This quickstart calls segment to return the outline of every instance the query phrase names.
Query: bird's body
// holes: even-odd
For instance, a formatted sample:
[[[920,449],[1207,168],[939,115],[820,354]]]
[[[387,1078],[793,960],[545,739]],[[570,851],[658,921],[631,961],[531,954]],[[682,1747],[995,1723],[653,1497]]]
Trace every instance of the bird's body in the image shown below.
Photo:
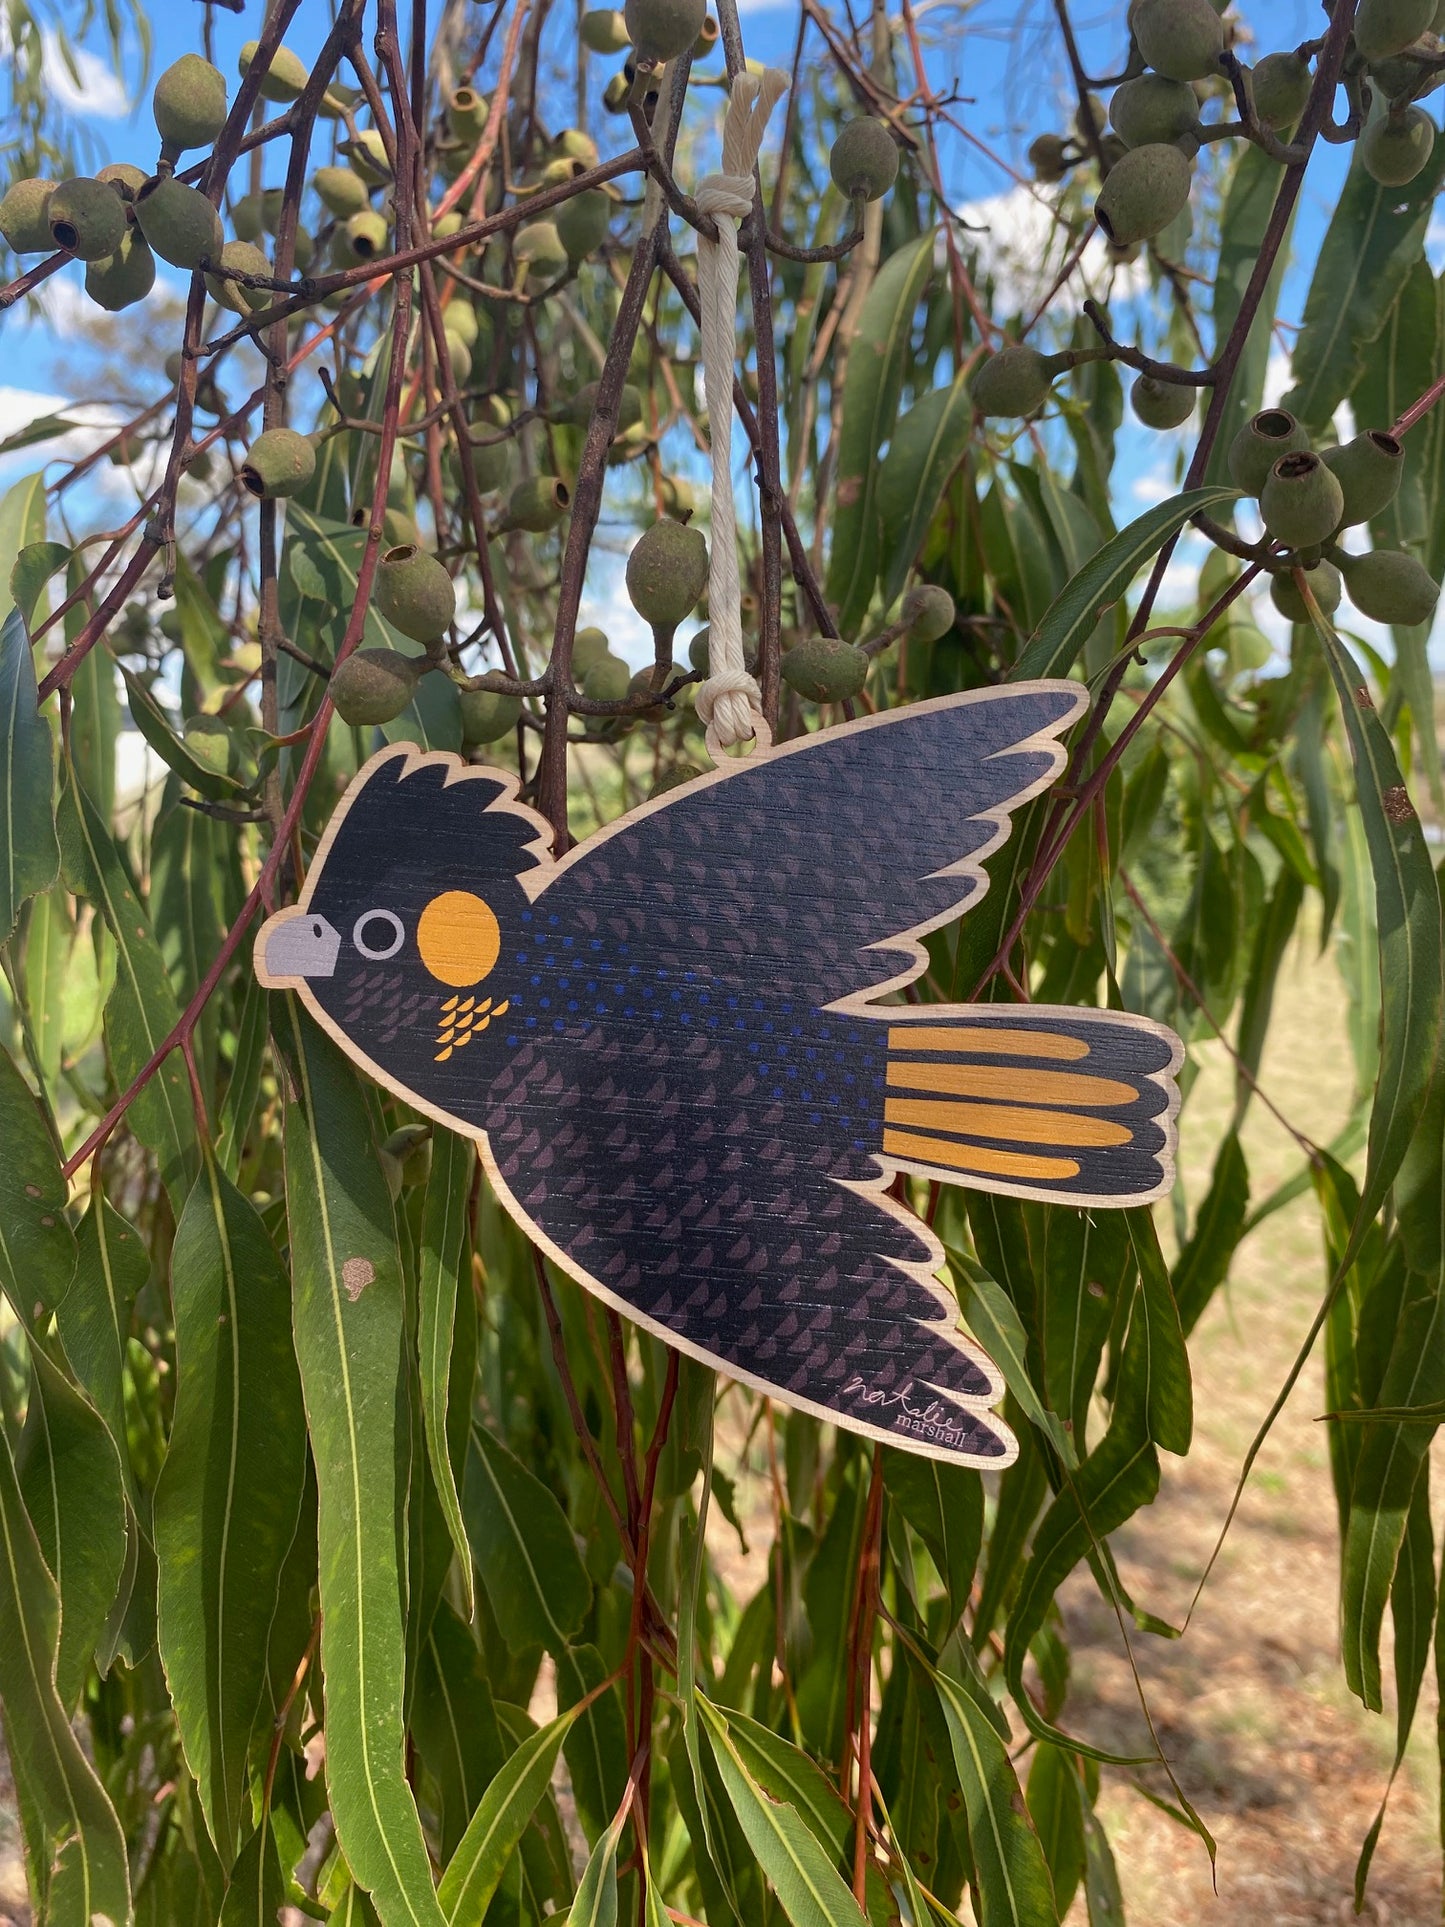
[[[1133,1204],[1159,1194],[1170,1180],[1178,1041],[1146,1021],[1098,1011],[881,1002],[920,973],[920,935],[954,917],[981,891],[981,859],[1006,836],[1008,810],[1045,787],[1059,769],[1058,733],[1077,713],[1082,692],[1070,684],[1040,684],[918,706],[794,744],[671,793],[552,863],[540,821],[515,803],[515,778],[404,749],[385,751],[360,773],[311,873],[304,903],[267,926],[262,979],[296,988],[347,1050],[415,1105],[477,1137],[503,1200],[565,1269],[673,1343],[803,1407],[911,1449],[1001,1465],[1013,1441],[987,1408],[1000,1392],[997,1373],[957,1326],[957,1307],[935,1277],[943,1255],[930,1231],[886,1190],[899,1170],[1078,1204]]]

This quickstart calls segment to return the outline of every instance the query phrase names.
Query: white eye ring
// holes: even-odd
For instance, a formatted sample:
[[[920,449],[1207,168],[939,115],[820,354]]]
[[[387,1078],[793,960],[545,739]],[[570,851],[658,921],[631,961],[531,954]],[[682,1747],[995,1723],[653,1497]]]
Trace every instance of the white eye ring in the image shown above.
[[[401,919],[388,909],[370,909],[359,916],[353,927],[352,940],[355,947],[362,956],[373,961],[384,961],[394,956],[403,945],[405,934]],[[389,940],[379,947],[363,941],[362,931],[375,920],[384,920],[392,929]]]

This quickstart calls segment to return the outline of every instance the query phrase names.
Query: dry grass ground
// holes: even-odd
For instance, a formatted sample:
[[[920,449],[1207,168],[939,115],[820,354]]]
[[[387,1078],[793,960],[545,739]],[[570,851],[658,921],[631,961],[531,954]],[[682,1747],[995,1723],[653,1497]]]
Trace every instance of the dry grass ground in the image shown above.
[[[1132,1921],[1154,1927],[1219,1923],[1323,1923],[1352,1919],[1353,1865],[1387,1780],[1394,1740],[1393,1703],[1383,1718],[1366,1714],[1344,1689],[1337,1641],[1337,1537],[1324,1431],[1322,1370],[1318,1354],[1310,1362],[1261,1455],[1215,1572],[1181,1642],[1135,1635],[1135,1652],[1162,1742],[1183,1787],[1219,1842],[1218,1895],[1200,1843],[1117,1775],[1107,1777],[1103,1805]],[[1306,1332],[1324,1281],[1314,1204],[1308,1196],[1264,1223],[1239,1250],[1232,1276],[1192,1340],[1197,1440],[1187,1462],[1167,1460],[1160,1498],[1114,1542],[1134,1598],[1179,1625],[1226,1512],[1241,1461]],[[1351,1066],[1343,1045],[1342,996],[1334,968],[1298,950],[1288,962],[1261,1082],[1283,1113],[1325,1142],[1349,1110]],[[1378,1922],[1423,1924],[1442,1918],[1433,1683],[1428,1682],[1377,1854],[1365,1917]],[[1111,1749],[1144,1751],[1137,1696],[1115,1620],[1085,1575],[1076,1574],[1062,1594],[1075,1670],[1066,1724]],[[1232,1101],[1232,1074],[1218,1046],[1203,1047],[1204,1072],[1186,1110],[1182,1172],[1194,1198],[1204,1186],[1216,1133]],[[1288,1136],[1256,1105],[1244,1135],[1256,1199],[1298,1167],[1298,1154]]]

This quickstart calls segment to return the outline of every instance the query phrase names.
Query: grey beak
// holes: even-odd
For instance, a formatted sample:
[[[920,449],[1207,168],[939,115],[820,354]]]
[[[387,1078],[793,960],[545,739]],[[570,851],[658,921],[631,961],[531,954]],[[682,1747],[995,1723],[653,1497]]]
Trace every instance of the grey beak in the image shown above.
[[[340,947],[340,935],[327,919],[312,912],[287,914],[272,920],[263,933],[262,952],[264,976],[273,983],[286,979],[299,980],[330,977],[335,973]]]

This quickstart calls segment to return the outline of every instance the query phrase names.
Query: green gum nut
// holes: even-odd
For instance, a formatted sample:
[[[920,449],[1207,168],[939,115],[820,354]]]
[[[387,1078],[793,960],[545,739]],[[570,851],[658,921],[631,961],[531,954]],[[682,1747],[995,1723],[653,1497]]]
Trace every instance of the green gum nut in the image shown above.
[[[142,234],[133,229],[127,231],[114,255],[86,264],[85,290],[91,300],[107,312],[118,312],[144,299],[153,288],[156,272],[153,253]]]
[[[457,298],[447,303],[442,312],[443,327],[447,334],[456,336],[470,347],[475,346],[479,333],[479,324],[475,309],[464,299]]]
[[[956,614],[956,605],[953,596],[941,586],[921,583],[908,590],[901,603],[900,620],[907,625],[907,634],[911,640],[929,645],[940,639],[952,628]]]
[[[460,336],[449,331],[444,333],[444,344],[454,381],[459,385],[465,384],[470,377],[472,366],[472,351],[470,345]]]
[[[1036,182],[1046,185],[1056,184],[1065,178],[1072,163],[1070,159],[1071,150],[1068,141],[1058,134],[1046,133],[1035,138],[1028,149],[1027,157]]]
[[[659,695],[673,678],[675,672],[669,662],[642,668],[630,677],[627,693],[630,697],[637,698]],[[633,713],[631,721],[662,722],[673,712],[671,703],[659,701]]]
[[[683,762],[677,764],[658,778],[649,791],[646,800],[654,800],[697,779],[707,772],[690,763]]]
[[[569,490],[557,476],[535,476],[524,479],[513,488],[508,498],[502,524],[504,528],[540,534],[555,528],[566,515],[570,502]]]
[[[591,52],[605,56],[625,52],[631,44],[624,17],[619,10],[611,9],[588,10],[582,17],[579,32],[582,43]]]
[[[289,497],[305,488],[315,474],[316,450],[309,437],[289,428],[282,426],[267,430],[253,442],[240,471],[240,480],[249,493],[261,500]]]
[[[463,744],[470,747],[488,744],[509,734],[516,726],[522,711],[522,699],[517,695],[483,689],[459,691]]]
[[[1307,450],[1297,450],[1280,458],[1271,470],[1260,495],[1260,513],[1270,535],[1289,549],[1306,549],[1324,543],[1339,528],[1345,500],[1339,481],[1320,457]]]
[[[1153,238],[1169,226],[1188,205],[1193,173],[1191,162],[1176,146],[1165,143],[1152,143],[1128,150],[1106,176],[1095,203],[1095,218],[1110,243],[1124,246]]]
[[[208,291],[219,306],[240,314],[259,310],[270,304],[274,297],[271,291],[263,288],[250,288],[241,283],[208,273],[205,278]],[[219,267],[238,273],[271,276],[271,264],[263,251],[248,241],[234,240],[224,244],[219,255]]]
[[[1141,0],[1130,15],[1134,37],[1145,64],[1169,78],[1186,82],[1204,79],[1218,72],[1219,59],[1225,48],[1223,23],[1209,0]]]
[[[1419,39],[1431,27],[1436,8],[1436,0],[1359,0],[1353,25],[1356,49],[1367,62],[1380,60],[1399,53]]]
[[[1147,426],[1157,430],[1170,430],[1180,427],[1191,419],[1195,411],[1196,391],[1192,386],[1161,381],[1147,375],[1141,375],[1133,384],[1130,395],[1131,407],[1137,419]]]
[[[658,64],[675,59],[690,51],[703,27],[706,19],[706,0],[627,0],[624,10],[625,27],[640,62]]]
[[[573,641],[572,660],[572,670],[574,681],[585,675],[589,668],[610,654],[609,639],[604,631],[596,627],[585,627],[576,630]]]
[[[1413,104],[1398,112],[1392,111],[1369,125],[1360,137],[1357,146],[1358,161],[1373,180],[1382,185],[1403,186],[1416,178],[1428,163],[1435,143],[1436,127],[1429,114]]]
[[[235,202],[230,211],[231,223],[236,239],[247,242],[255,242],[264,231],[262,196],[258,193],[248,193]]]
[[[317,170],[313,180],[313,185],[324,207],[338,220],[344,220],[370,206],[367,183],[351,167],[325,166]]]
[[[710,14],[705,19],[691,50],[693,61],[705,60],[714,51],[720,36],[720,29],[717,21]]]
[[[584,130],[576,128],[567,128],[556,136],[554,146],[559,156],[579,162],[584,169],[595,167],[599,159],[599,151],[596,141]]]
[[[498,492],[507,487],[510,480],[513,460],[513,441],[488,423],[472,423],[469,433],[469,445],[472,468],[478,490],[484,494]]]
[[[1243,493],[1258,498],[1276,462],[1285,454],[1308,447],[1308,435],[1294,416],[1284,409],[1269,409],[1256,414],[1236,435],[1229,450],[1228,465],[1231,478]]]
[[[210,63],[194,53],[184,54],[157,79],[152,97],[153,116],[165,150],[183,151],[189,148],[209,146],[220,133],[227,116],[227,86],[223,75]]]
[[[574,196],[555,211],[554,227],[570,264],[575,266],[598,249],[608,237],[611,204],[607,195],[599,189],[590,189]]]
[[[392,181],[392,172],[383,137],[378,129],[370,128],[362,131],[358,137],[343,144],[343,151],[347,154],[352,167],[365,183],[375,186],[384,185]]]
[[[1345,445],[1325,451],[1323,457],[1341,485],[1345,504],[1341,527],[1363,524],[1384,510],[1398,495],[1405,467],[1405,447],[1394,437],[1379,430],[1359,435]]]
[[[1412,627],[1431,621],[1441,592],[1438,584],[1414,555],[1401,552],[1376,550],[1359,557],[1344,559],[1345,590],[1358,612],[1372,619],[1391,626]]]
[[[1249,76],[1249,87],[1257,119],[1266,127],[1277,130],[1293,126],[1302,115],[1311,90],[1313,77],[1309,63],[1292,51],[1267,54],[1255,65]]]
[[[386,251],[388,236],[388,227],[385,217],[378,211],[368,208],[350,217],[339,232],[339,242],[346,256],[355,262],[365,262]]]
[[[524,278],[529,288],[536,289],[546,287],[560,278],[570,268],[570,259],[555,222],[549,219],[530,223],[518,230],[513,243],[514,260],[524,269]]]
[[[833,181],[849,200],[875,201],[888,192],[895,182],[899,169],[899,151],[886,124],[877,118],[865,117],[852,121],[842,129],[831,148],[829,164]]]
[[[54,246],[72,252],[80,261],[97,261],[114,253],[119,247],[127,226],[126,207],[112,186],[89,177],[78,177],[58,184],[48,201],[48,222]]]
[[[419,673],[416,661],[391,648],[374,647],[357,650],[333,671],[328,688],[331,699],[341,720],[352,727],[372,727],[387,724],[401,714],[413,698]]]
[[[431,233],[434,238],[446,238],[455,233],[463,226],[463,218],[459,209],[453,207],[431,224]]]
[[[1199,101],[1191,86],[1158,74],[1145,74],[1122,84],[1116,89],[1109,106],[1109,122],[1130,149],[1155,143],[1173,143],[1185,135],[1196,136],[1200,122]]]
[[[700,531],[664,517],[645,531],[634,545],[628,557],[625,575],[627,592],[635,610],[650,626],[670,633],[693,610],[708,584],[709,561],[706,543]]]
[[[469,86],[461,86],[453,91],[447,106],[447,120],[452,133],[459,141],[474,143],[481,138],[486,126],[490,106],[484,96]]]
[[[304,90],[309,77],[305,64],[294,51],[282,45],[277,48],[259,85],[260,94],[267,101],[288,104],[298,99]],[[243,79],[247,76],[259,45],[259,41],[251,40],[244,44],[238,57],[238,70]]]
[[[631,678],[631,670],[626,662],[607,653],[591,663],[583,675],[580,686],[583,694],[593,701],[600,702],[620,701],[628,695]]]
[[[1021,418],[1035,413],[1048,398],[1056,369],[1053,359],[1026,345],[1009,345],[986,358],[973,373],[969,386],[975,408],[980,415]]]
[[[445,634],[454,617],[456,604],[455,586],[442,563],[412,543],[389,548],[380,559],[375,578],[375,599],[381,615],[403,634],[418,642],[433,643]]]
[[[51,253],[55,245],[50,229],[48,209],[56,184],[39,178],[28,178],[14,182],[0,201],[0,234],[16,255]]]
[[[194,270],[205,260],[219,258],[224,242],[219,214],[205,195],[167,175],[150,180],[137,196],[135,208],[136,221],[155,254],[173,266]]]
[[[148,178],[145,170],[131,163],[110,163],[98,170],[96,178],[112,187],[127,206],[133,204],[137,194]]]
[[[1312,569],[1305,571],[1305,578],[1311,593],[1323,614],[1329,616],[1338,608],[1343,594],[1343,580],[1339,570],[1327,561],[1322,561]],[[1291,572],[1274,574],[1271,583],[1271,599],[1278,611],[1292,623],[1306,624],[1311,620],[1308,608]]]
[[[805,700],[820,703],[847,701],[858,694],[866,680],[868,661],[861,651],[846,643],[833,638],[817,637],[800,642],[783,654],[781,664],[782,680]]]

